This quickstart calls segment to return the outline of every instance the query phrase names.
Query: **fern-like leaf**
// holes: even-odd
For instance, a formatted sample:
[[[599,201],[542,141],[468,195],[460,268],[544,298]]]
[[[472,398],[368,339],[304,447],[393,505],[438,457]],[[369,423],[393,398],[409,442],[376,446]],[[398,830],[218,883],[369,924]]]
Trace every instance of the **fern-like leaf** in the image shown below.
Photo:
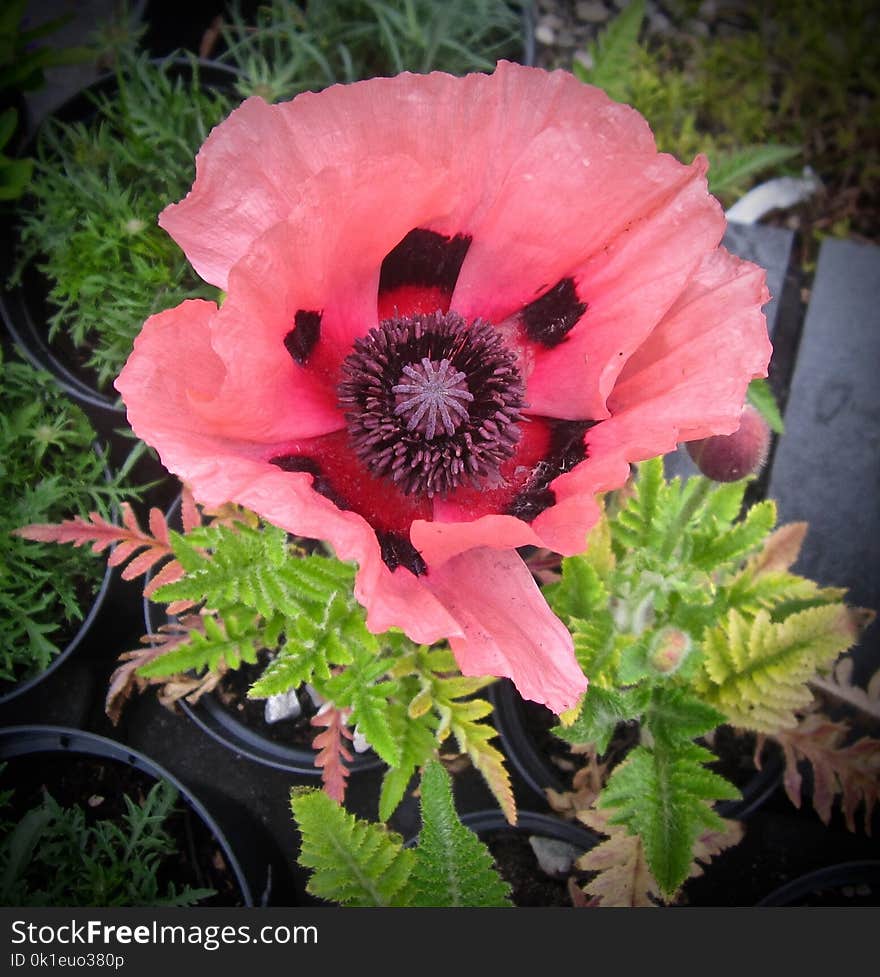
[[[661,891],[648,866],[642,841],[639,837],[629,834],[623,827],[609,823],[609,813],[593,808],[577,811],[577,818],[597,833],[607,835],[607,839],[582,856],[576,864],[580,870],[598,874],[584,886],[584,892],[593,897],[597,905],[609,907],[657,907]],[[721,830],[709,830],[700,835],[694,845],[688,878],[701,875],[705,864],[722,851],[739,843],[743,835],[742,826],[736,821],[724,821]]]
[[[575,61],[574,70],[580,79],[603,88],[613,98],[620,101],[627,101],[630,91],[630,78],[635,62],[635,56],[638,50],[638,39],[645,12],[645,0],[633,0],[609,23],[600,36],[589,48],[594,66],[589,70]]]
[[[723,532],[707,533],[700,538],[695,546],[690,559],[692,564],[700,569],[711,570],[734,561],[757,549],[761,545],[776,522],[776,506],[772,500],[766,500],[751,507],[742,521]]]
[[[509,886],[498,875],[486,846],[458,820],[453,801],[450,777],[439,762],[431,761],[426,765],[421,782],[421,808],[423,825],[416,854],[416,861],[410,881],[412,905],[424,907],[502,907],[511,905]]]
[[[214,672],[228,668],[238,668],[242,662],[256,663],[258,651],[273,645],[267,639],[267,628],[252,614],[228,615],[222,619],[213,615],[204,614],[199,618],[200,624],[190,630],[187,639],[140,667],[139,674],[147,678],[158,678],[192,670],[196,672],[207,671]]]
[[[154,596],[159,601],[180,600],[205,601],[209,607],[240,605],[253,609],[266,618],[277,611],[292,619],[301,614],[316,615],[315,606],[327,608],[339,592],[350,592],[353,578],[353,568],[339,561],[315,556],[293,559],[284,531],[270,524],[254,528],[238,522],[235,526],[215,525],[196,528],[186,535],[172,534],[171,541],[175,554],[186,570],[184,577],[157,590]]]
[[[390,701],[387,716],[391,733],[400,750],[399,762],[385,771],[381,787],[379,805],[379,818],[386,822],[400,803],[416,770],[437,754],[437,743],[435,735],[435,728],[438,720],[430,711],[414,718],[408,712],[406,704]]]
[[[672,899],[690,871],[693,847],[702,830],[723,830],[723,820],[710,808],[710,803],[720,799],[735,799],[739,793],[730,783],[705,768],[705,764],[715,759],[709,751],[693,743],[680,743],[671,751],[657,744],[653,751],[641,746],[635,748],[623,763],[614,770],[598,801],[599,808],[614,808],[608,823],[625,825],[630,832],[641,837],[651,872],[665,899]]]
[[[517,816],[512,784],[504,762],[504,755],[490,741],[496,738],[498,734],[492,726],[480,721],[491,713],[493,707],[485,699],[472,699],[463,701],[449,700],[447,706],[449,727],[457,742],[460,751],[468,756],[476,769],[480,772],[499,804],[508,822],[515,825]]]
[[[795,711],[808,705],[813,696],[806,682],[819,670],[827,666],[853,643],[856,636],[851,618],[843,604],[831,603],[798,611],[778,622],[771,621],[770,613],[762,609],[751,621],[732,609],[722,623],[705,634],[703,642],[703,671],[694,684],[705,701],[723,712],[732,725],[761,732],[773,733],[796,725]]]
[[[152,509],[149,515],[150,533],[141,528],[129,503],[121,503],[122,525],[113,524],[96,512],[90,512],[87,518],[78,516],[57,524],[33,524],[13,530],[13,534],[33,541],[69,544],[79,547],[90,545],[93,552],[99,553],[112,546],[114,551],[108,557],[109,566],[120,566],[131,560],[120,575],[126,580],[134,579],[150,570],[162,560],[172,557],[173,553],[164,516],[158,509]]]
[[[407,905],[408,900],[408,883],[415,864],[415,852],[404,847],[400,836],[387,830],[384,826],[356,819],[324,792],[313,788],[294,788],[291,795],[291,808],[302,837],[299,864],[314,870],[306,889],[316,897],[354,907],[386,907]]]
[[[849,743],[850,729],[846,723],[830,721],[820,714],[811,714],[795,728],[779,732],[773,737],[782,747],[785,759],[784,787],[793,804],[799,808],[802,801],[802,777],[798,768],[800,762],[808,761],[813,771],[812,805],[825,824],[829,823],[835,800],[839,797],[846,824],[850,831],[856,831],[855,817],[859,806],[864,805],[864,831],[870,836],[873,813],[880,800],[880,741],[867,736]]]
[[[316,752],[314,763],[321,771],[324,791],[334,800],[341,804],[344,800],[349,772],[345,761],[351,762],[353,758],[352,754],[345,744],[353,740],[353,735],[347,725],[346,713],[336,708],[330,703],[325,703],[316,715],[312,717],[311,724],[323,730],[313,738],[313,746]]]
[[[619,690],[605,689],[591,685],[583,699],[582,707],[575,721],[568,726],[558,726],[553,729],[554,735],[575,745],[592,744],[598,754],[604,753],[619,723],[639,718],[646,706],[649,694],[647,690],[639,689]]]

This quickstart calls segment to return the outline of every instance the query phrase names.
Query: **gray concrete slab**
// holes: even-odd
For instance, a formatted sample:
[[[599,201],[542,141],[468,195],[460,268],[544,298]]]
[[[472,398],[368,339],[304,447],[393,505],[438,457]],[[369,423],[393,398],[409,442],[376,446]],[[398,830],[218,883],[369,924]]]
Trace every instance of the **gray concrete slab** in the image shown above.
[[[807,520],[811,525],[797,570],[824,584],[849,587],[851,603],[880,610],[880,372],[880,247],[843,240],[826,240],[821,250],[788,399],[785,434],[779,439],[767,493],[778,501],[781,521]],[[856,657],[862,674],[880,667],[880,627],[875,623],[864,637]]]

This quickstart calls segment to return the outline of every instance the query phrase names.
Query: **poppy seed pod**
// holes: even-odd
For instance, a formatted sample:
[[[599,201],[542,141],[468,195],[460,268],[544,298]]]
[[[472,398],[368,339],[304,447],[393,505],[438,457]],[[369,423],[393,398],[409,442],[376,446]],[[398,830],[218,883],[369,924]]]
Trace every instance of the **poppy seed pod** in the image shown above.
[[[770,440],[770,429],[761,415],[752,405],[748,404],[744,407],[738,429],[729,435],[717,435],[697,441],[689,442],[686,446],[688,453],[703,475],[716,482],[731,482],[759,472],[766,461]]]

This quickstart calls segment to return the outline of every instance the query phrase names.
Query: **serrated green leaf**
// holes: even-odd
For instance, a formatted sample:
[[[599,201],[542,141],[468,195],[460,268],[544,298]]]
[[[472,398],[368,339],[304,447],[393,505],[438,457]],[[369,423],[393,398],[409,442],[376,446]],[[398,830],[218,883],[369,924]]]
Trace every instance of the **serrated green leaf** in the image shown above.
[[[645,13],[644,0],[632,0],[607,26],[589,49],[593,65],[589,70],[578,62],[574,62],[573,70],[580,79],[603,89],[615,100],[627,102],[630,91],[630,80],[638,47],[638,39]]]
[[[734,482],[722,484],[713,484],[710,490],[705,496],[700,515],[700,522],[715,529],[728,528],[738,516],[742,508],[744,496],[748,483],[744,478]],[[694,476],[688,481],[708,481],[702,476]]]
[[[291,808],[302,837],[299,864],[314,870],[306,888],[312,895],[347,906],[362,907],[405,906],[408,902],[408,883],[415,864],[416,853],[403,847],[401,836],[388,831],[384,826],[356,819],[322,791],[311,788],[294,788],[291,794]]]
[[[576,659],[581,668],[594,686],[610,687],[614,684],[619,655],[618,645],[615,641],[616,630],[613,617],[607,608],[595,613],[590,620],[572,619],[565,622],[571,631]]]
[[[387,821],[401,802],[414,772],[438,752],[435,736],[436,717],[430,714],[414,719],[406,715],[402,704],[391,702],[389,706],[387,717],[393,736],[400,749],[400,760],[396,765],[387,769],[383,778],[379,803],[379,816],[382,821]]]
[[[608,593],[595,568],[582,556],[563,558],[561,579],[548,599],[556,614],[564,621],[574,619],[588,619],[597,611],[607,607]]]
[[[710,807],[711,802],[721,799],[736,799],[740,794],[730,783],[705,768],[705,764],[715,759],[709,751],[693,743],[681,743],[672,753],[659,744],[652,751],[640,745],[613,772],[598,801],[598,807],[614,809],[608,823],[625,825],[630,833],[641,837],[650,869],[665,898],[672,899],[690,871],[693,847],[701,832],[708,829],[723,830],[723,821]]]
[[[721,710],[731,724],[760,732],[772,733],[796,725],[795,711],[807,705],[813,697],[807,683],[820,669],[828,666],[857,639],[846,607],[838,602],[800,610],[781,621],[773,622],[768,611],[762,610],[750,621],[732,609],[723,622],[704,636],[703,670],[695,687],[704,700]]]
[[[605,752],[619,722],[633,720],[639,717],[647,704],[649,694],[647,690],[637,689],[619,691],[599,688],[591,686],[583,698],[581,712],[570,726],[557,726],[552,731],[557,737],[574,744],[594,744],[598,755]]]
[[[725,722],[725,716],[717,710],[704,702],[687,688],[654,688],[643,722],[656,743],[661,743],[670,750],[674,750],[678,744],[687,742],[709,732]]]
[[[774,500],[764,500],[751,507],[743,519],[724,532],[705,535],[695,542],[691,557],[692,564],[703,569],[710,570],[742,558],[759,547],[777,522],[776,506]]]
[[[254,616],[230,614],[222,623],[211,616],[203,616],[204,633],[194,630],[190,631],[187,641],[138,668],[138,674],[147,677],[165,677],[188,671],[216,671],[224,666],[234,669],[240,666],[242,662],[256,663],[259,650],[266,648],[264,630]]]
[[[455,810],[449,776],[439,762],[431,761],[425,766],[421,786],[421,810],[423,823],[410,884],[413,895],[412,905],[423,907],[502,907],[511,905],[509,887],[498,874],[488,848],[475,834],[461,824]]]
[[[468,756],[476,769],[480,772],[509,822],[514,823],[516,819],[516,806],[509,774],[506,768],[504,754],[491,742],[498,734],[494,727],[480,721],[492,713],[492,705],[485,700],[471,699],[466,701],[447,700],[441,704],[441,712],[445,714],[445,722],[457,741],[459,750]],[[442,735],[442,723],[437,735]]]

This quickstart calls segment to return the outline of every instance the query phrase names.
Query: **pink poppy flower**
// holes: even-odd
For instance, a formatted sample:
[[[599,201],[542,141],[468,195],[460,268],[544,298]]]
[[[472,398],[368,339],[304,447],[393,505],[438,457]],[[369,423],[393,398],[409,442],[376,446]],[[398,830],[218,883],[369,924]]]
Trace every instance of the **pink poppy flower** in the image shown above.
[[[761,307],[768,297],[762,271],[718,248],[725,224],[720,206],[707,192],[703,158],[688,166],[660,153],[642,116],[570,76],[501,62],[492,75],[404,75],[332,88],[273,106],[251,97],[212,132],[197,157],[197,177],[189,195],[159,218],[203,278],[228,292],[222,307],[196,299],[149,318],[117,383],[133,428],[207,505],[236,501],[293,533],[328,540],[341,558],[359,563],[356,592],[376,633],[396,625],[419,643],[448,638],[463,673],[510,676],[522,694],[559,712],[574,705],[587,686],[567,631],[549,609],[516,548],[535,544],[566,555],[581,552],[599,512],[593,496],[624,483],[631,463],[668,451],[678,442],[735,430],[749,379],[766,373],[770,349]]]

